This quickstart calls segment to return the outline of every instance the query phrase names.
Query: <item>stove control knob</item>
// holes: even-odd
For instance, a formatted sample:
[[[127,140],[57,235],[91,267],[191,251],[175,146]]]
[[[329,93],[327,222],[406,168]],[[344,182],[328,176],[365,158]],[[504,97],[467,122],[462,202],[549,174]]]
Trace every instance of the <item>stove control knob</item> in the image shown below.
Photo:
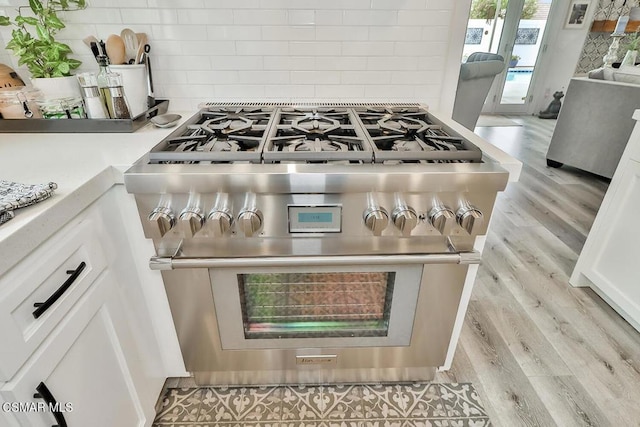
[[[477,234],[484,222],[484,220],[482,212],[476,208],[470,205],[465,203],[464,206],[459,209],[456,214],[458,223],[468,234],[473,235]]]
[[[404,205],[400,205],[395,208],[392,213],[392,220],[395,226],[401,231],[403,236],[410,236],[412,231],[416,226],[418,222],[418,216],[415,210],[408,206]]]
[[[454,212],[450,209],[443,206],[439,206],[434,208],[429,212],[428,217],[429,223],[435,228],[436,228],[441,235],[448,235],[450,234],[455,223],[455,216]]]
[[[387,212],[384,208],[377,206],[368,208],[364,212],[363,217],[366,227],[372,231],[374,236],[381,236],[383,230],[388,226],[389,216]]]
[[[231,228],[233,221],[233,217],[231,211],[227,209],[220,209],[218,210],[214,210],[209,213],[207,220],[208,227],[211,231],[214,237],[222,237],[228,234]]]
[[[172,210],[168,207],[156,207],[151,213],[148,218],[149,221],[156,226],[159,233],[160,237],[162,237],[169,231],[174,227],[176,220],[175,216]]]
[[[262,226],[263,222],[263,216],[260,210],[254,208],[250,209],[244,209],[239,213],[238,218],[238,226],[243,233],[244,233],[245,237],[250,237],[254,235]]]
[[[182,211],[179,217],[180,222],[179,224],[184,237],[191,238],[202,229],[205,221],[204,215],[202,213],[201,209],[197,207],[187,208]]]

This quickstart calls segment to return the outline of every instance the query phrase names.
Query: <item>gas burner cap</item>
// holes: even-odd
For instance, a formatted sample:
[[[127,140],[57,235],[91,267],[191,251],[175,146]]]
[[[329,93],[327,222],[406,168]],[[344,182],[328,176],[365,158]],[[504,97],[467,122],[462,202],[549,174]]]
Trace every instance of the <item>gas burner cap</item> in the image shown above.
[[[287,150],[290,151],[318,152],[329,151],[333,152],[338,151],[348,151],[347,145],[335,141],[324,139],[317,138],[314,140],[310,140],[302,139],[293,141],[288,145]]]
[[[327,134],[337,129],[340,129],[340,123],[339,121],[322,115],[314,111],[314,112],[305,114],[303,117],[297,118],[292,121],[291,128],[306,133],[323,134]]]
[[[429,128],[427,123],[421,120],[401,115],[390,115],[376,122],[380,128],[396,133],[407,134],[405,133],[411,132],[416,133],[423,132]]]
[[[428,147],[416,140],[395,140],[391,148],[392,151],[408,151],[412,152],[421,151],[432,151],[433,149],[432,147]]]
[[[215,133],[219,132],[223,134],[230,134],[250,129],[254,123],[254,121],[238,115],[232,114],[221,117],[210,119],[202,123],[201,127],[206,132],[211,133]]]

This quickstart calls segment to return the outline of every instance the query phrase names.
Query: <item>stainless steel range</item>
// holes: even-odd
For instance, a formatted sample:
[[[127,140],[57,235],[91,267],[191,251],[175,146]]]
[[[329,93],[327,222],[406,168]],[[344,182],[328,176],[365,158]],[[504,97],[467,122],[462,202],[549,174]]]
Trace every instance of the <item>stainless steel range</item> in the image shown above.
[[[505,188],[508,172],[484,158],[480,150],[418,104],[339,104],[305,105],[211,103],[156,146],[124,175],[126,188],[135,195],[146,237],[153,239],[157,253],[150,263],[152,269],[161,269],[185,363],[199,384],[243,384],[429,380],[453,352],[480,255],[474,248],[477,236],[485,234],[497,192]]]

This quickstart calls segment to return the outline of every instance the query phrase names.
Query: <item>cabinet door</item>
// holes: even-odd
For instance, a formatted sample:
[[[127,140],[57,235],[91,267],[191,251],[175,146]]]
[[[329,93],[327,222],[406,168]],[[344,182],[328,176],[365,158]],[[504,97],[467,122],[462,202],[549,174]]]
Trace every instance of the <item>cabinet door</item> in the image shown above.
[[[132,357],[130,349],[126,348],[127,339],[122,340],[120,336],[127,335],[127,325],[119,314],[118,296],[113,278],[108,271],[101,276],[60,325],[11,382],[1,389],[4,400],[22,402],[43,402],[33,396],[40,383],[44,383],[64,411],[63,415],[69,427],[82,426],[102,427],[123,426],[141,426],[148,424],[137,394],[127,361]],[[47,410],[34,412],[21,412],[15,414],[23,426],[49,426],[56,424],[54,414]]]
[[[614,207],[607,210],[598,228],[599,236],[597,243],[592,246],[592,261],[583,273],[596,287],[600,294],[620,312],[630,323],[640,330],[640,292],[638,266],[638,242],[640,242],[640,222],[637,217],[640,210],[640,162],[628,161],[620,180],[614,196],[608,205]]]

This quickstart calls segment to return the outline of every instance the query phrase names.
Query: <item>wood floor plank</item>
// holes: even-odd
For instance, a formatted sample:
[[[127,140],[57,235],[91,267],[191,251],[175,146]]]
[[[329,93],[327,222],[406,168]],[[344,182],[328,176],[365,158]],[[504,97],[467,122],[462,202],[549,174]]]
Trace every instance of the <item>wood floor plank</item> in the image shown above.
[[[556,423],[556,425],[566,427],[578,426],[601,427],[614,426],[613,422],[599,409],[597,404],[587,393],[574,376],[557,376],[553,377],[545,376],[530,378],[532,385],[550,412]]]
[[[471,302],[465,321],[467,333],[462,335],[462,342],[469,358],[473,363],[477,377],[486,395],[482,397],[482,402],[488,402],[495,411],[492,421],[497,424],[507,426],[519,425],[524,426],[555,426],[553,419],[538,396],[524,373],[520,368],[508,347],[479,303]]]
[[[467,317],[451,372],[440,376],[463,382],[473,382],[495,425],[513,426],[530,425],[640,426],[640,334],[590,289],[570,287],[568,280],[608,185],[608,181],[577,169],[565,167],[555,169],[547,167],[545,157],[556,121],[522,116],[510,118],[524,126],[477,128],[475,132],[525,163],[520,182],[509,184],[505,193],[499,194]]]

